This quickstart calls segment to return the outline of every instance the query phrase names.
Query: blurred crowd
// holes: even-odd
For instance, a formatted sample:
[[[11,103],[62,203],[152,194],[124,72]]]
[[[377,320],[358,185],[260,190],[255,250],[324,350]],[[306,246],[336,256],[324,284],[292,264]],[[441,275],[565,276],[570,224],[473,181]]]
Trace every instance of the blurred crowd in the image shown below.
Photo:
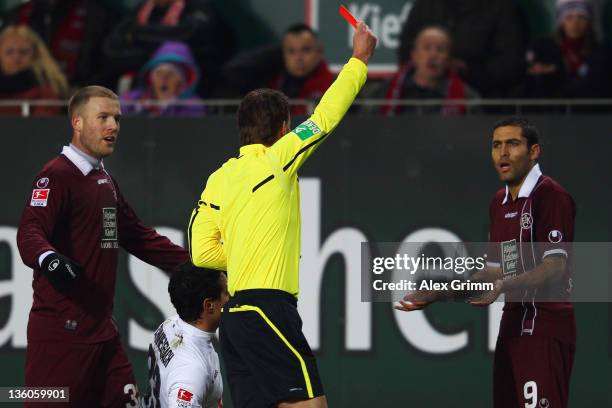
[[[315,31],[301,22],[287,27],[279,43],[244,52],[237,52],[235,36],[229,23],[209,0],[142,0],[132,13],[124,14],[100,1],[84,0],[35,0],[19,3],[4,16],[0,28],[0,99],[58,101],[67,99],[76,88],[91,84],[103,85],[117,91],[128,115],[203,116],[218,108],[202,106],[201,100],[209,99],[237,99],[254,88],[267,87],[280,90],[293,99],[317,101],[336,77],[326,62],[323,47]],[[612,98],[612,54],[597,37],[593,0],[556,0],[556,29],[543,36],[530,34],[517,0],[414,0],[410,13],[402,28],[398,50],[398,69],[393,75],[370,82],[361,97],[388,101],[369,110],[386,115],[414,112],[416,108],[394,102],[403,99],[439,99],[445,103],[420,107],[420,112],[460,115],[480,108],[466,101],[486,98],[541,99]],[[61,104],[34,104],[30,113],[34,115],[53,115],[63,112]],[[21,114],[21,107],[0,105],[0,114]],[[295,105],[292,114],[306,114],[306,106]]]

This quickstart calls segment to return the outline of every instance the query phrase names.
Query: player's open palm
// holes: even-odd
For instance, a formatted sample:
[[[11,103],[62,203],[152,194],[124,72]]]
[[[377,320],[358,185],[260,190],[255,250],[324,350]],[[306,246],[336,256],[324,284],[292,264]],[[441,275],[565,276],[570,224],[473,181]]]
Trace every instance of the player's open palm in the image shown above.
[[[394,309],[408,312],[411,311],[415,311],[424,309],[427,306],[437,300],[437,295],[436,291],[415,291],[407,295],[401,300],[399,301],[399,305],[394,306]]]
[[[377,38],[369,28],[363,21],[359,21],[357,28],[353,37],[353,57],[360,59],[367,64],[374,52],[377,42]]]

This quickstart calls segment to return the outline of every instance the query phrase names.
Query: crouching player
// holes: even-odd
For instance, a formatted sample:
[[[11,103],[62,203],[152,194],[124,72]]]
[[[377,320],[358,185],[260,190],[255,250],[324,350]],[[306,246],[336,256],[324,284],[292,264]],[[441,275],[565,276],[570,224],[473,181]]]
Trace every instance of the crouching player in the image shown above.
[[[225,273],[221,271],[199,268],[188,263],[181,266],[171,277],[168,289],[171,301],[178,314],[168,319],[159,326],[149,347],[148,361],[149,375],[149,389],[142,400],[142,407],[147,408],[159,407],[164,408],[215,408],[220,407],[223,389],[218,356],[213,347],[212,340],[219,323],[222,307],[228,299],[227,280]]]

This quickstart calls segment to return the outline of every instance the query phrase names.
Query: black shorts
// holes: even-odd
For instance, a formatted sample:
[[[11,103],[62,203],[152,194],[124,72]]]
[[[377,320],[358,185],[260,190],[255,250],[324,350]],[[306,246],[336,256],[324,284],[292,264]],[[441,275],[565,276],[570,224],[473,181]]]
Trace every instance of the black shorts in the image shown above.
[[[302,332],[302,322],[297,310],[297,300],[292,295],[280,290],[258,289],[237,292],[224,306],[219,330],[221,349],[234,408],[257,408],[273,406],[281,402],[307,400],[324,394],[314,356]]]

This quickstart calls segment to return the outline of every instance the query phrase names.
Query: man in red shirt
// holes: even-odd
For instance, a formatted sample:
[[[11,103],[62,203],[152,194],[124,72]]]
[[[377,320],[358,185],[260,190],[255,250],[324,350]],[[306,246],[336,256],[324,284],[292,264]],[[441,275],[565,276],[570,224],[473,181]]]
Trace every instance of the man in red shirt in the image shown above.
[[[507,185],[495,194],[490,205],[489,253],[487,259],[487,268],[471,279],[495,282],[495,290],[468,301],[473,305],[486,306],[495,301],[501,293],[505,294],[505,304],[495,351],[494,372],[494,404],[495,408],[532,407],[567,407],[569,398],[569,385],[575,350],[576,334],[573,306],[569,301],[572,284],[571,253],[568,246],[574,238],[575,204],[570,194],[552,178],[542,175],[538,162],[541,153],[537,129],[527,120],[520,118],[510,118],[497,123],[493,129],[492,159],[500,178]],[[423,300],[414,295],[406,298],[411,302],[401,302],[397,309],[408,311],[421,309],[433,300],[447,295],[428,293]]]
[[[537,128],[524,119],[513,118],[497,123],[493,133],[492,153],[493,161],[501,180],[507,185],[496,193],[490,205],[490,236],[491,250],[488,257],[489,266],[498,272],[496,290],[471,303],[478,305],[488,305],[503,292],[506,298],[496,349],[494,367],[494,404],[496,408],[520,406],[568,407],[569,386],[576,341],[576,333],[573,306],[569,301],[572,284],[571,253],[567,246],[574,238],[575,204],[570,194],[552,178],[542,175],[538,162],[540,151]],[[538,302],[538,290],[547,292],[547,301]]]
[[[119,247],[157,267],[168,271],[189,259],[188,253],[151,228],[145,227],[124,198],[117,183],[105,168],[102,159],[113,153],[119,132],[121,113],[117,95],[104,87],[90,86],[80,90],[70,99],[69,110],[73,130],[72,143],[64,148],[61,154],[46,164],[33,182],[33,191],[25,206],[17,235],[18,246],[23,262],[34,269],[33,285],[34,295],[27,331],[28,343],[24,385],[31,387],[69,387],[70,406],[105,407],[123,407],[137,401],[138,393],[131,365],[122,347],[112,313]]]

